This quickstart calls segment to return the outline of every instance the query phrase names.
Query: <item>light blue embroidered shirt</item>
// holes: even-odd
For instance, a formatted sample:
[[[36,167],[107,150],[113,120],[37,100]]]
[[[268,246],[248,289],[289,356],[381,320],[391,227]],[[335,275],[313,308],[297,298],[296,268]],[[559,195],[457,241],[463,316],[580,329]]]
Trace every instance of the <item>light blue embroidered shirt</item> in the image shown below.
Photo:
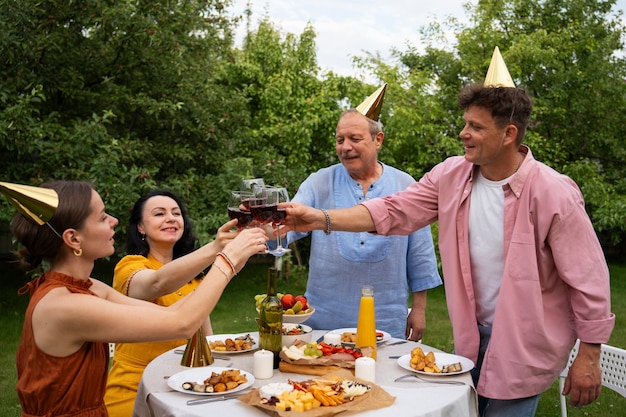
[[[330,329],[356,327],[362,285],[374,285],[374,291],[377,329],[385,331],[398,338],[405,338],[407,309],[409,293],[430,289],[442,284],[438,271],[430,227],[426,226],[408,236],[382,236],[366,232],[332,232],[329,236],[322,231],[312,231],[311,236],[311,248],[306,296],[310,304],[316,308],[316,313],[305,323],[316,329]],[[322,169],[311,175],[303,182],[292,200],[312,207],[331,209],[351,207],[368,199],[382,197],[403,190],[416,181],[406,173],[382,163],[383,173],[370,187],[365,198],[360,183],[352,179],[341,163]],[[290,243],[309,234],[289,232],[287,238]]]

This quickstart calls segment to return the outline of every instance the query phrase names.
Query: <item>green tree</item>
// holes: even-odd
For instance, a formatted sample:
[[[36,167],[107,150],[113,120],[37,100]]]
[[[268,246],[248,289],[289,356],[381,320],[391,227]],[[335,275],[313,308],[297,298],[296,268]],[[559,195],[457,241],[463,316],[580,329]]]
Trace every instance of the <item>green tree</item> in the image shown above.
[[[244,86],[251,120],[249,135],[246,140],[237,142],[237,153],[246,156],[254,166],[254,176],[264,177],[267,182],[286,186],[293,194],[302,180],[312,171],[328,163],[332,158],[333,127],[340,110],[338,99],[338,82],[325,82],[321,80],[315,54],[315,31],[308,25],[299,36],[289,33],[284,35],[274,27],[267,16],[260,21],[257,29],[247,33],[239,58],[237,72],[234,76],[238,84]]]
[[[133,1],[116,2],[86,1],[79,2],[15,0],[1,0],[0,5],[0,55],[4,61],[0,71],[0,122],[1,176],[4,180],[35,185],[52,178],[94,180],[111,212],[121,217],[123,225],[129,207],[140,194],[156,186],[172,188],[186,199],[193,213],[207,213],[221,189],[208,187],[227,171],[231,155],[230,142],[246,124],[247,113],[244,97],[228,84],[226,67],[233,61],[232,21],[225,12],[226,1],[155,2]],[[203,234],[226,219],[208,214],[196,219]],[[3,206],[0,216],[6,221],[12,210]]]
[[[625,152],[622,143],[625,128],[621,120],[626,105],[625,60],[618,55],[623,48],[622,39],[624,28],[614,10],[615,1],[557,0],[482,0],[476,6],[466,5],[471,15],[471,26],[463,28],[450,23],[456,31],[457,44],[453,52],[430,47],[422,54],[413,49],[397,53],[403,66],[397,69],[403,84],[415,92],[410,95],[415,104],[413,111],[399,127],[414,126],[428,131],[411,145],[402,141],[405,155],[413,149],[415,155],[432,150],[439,143],[444,156],[455,148],[441,137],[456,137],[462,125],[455,103],[456,94],[461,86],[468,82],[482,82],[495,46],[499,47],[517,86],[528,90],[534,101],[533,119],[526,140],[539,160],[570,176],[579,184],[587,202],[587,208],[597,230],[614,243],[623,240],[626,224]],[[432,25],[422,32],[426,40],[441,37],[444,26]],[[424,118],[429,111],[438,115],[432,127]],[[426,135],[439,139],[435,144],[426,142]],[[456,132],[451,136],[456,124]]]

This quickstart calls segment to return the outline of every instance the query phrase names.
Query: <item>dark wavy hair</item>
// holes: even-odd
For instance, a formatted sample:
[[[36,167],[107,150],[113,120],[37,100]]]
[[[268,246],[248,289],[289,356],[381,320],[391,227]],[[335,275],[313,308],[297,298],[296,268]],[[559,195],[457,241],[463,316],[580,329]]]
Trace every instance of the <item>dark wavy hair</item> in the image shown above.
[[[194,234],[191,220],[189,219],[187,211],[181,199],[173,193],[167,190],[154,190],[139,198],[134,205],[131,211],[129,221],[127,246],[126,248],[127,254],[147,256],[150,249],[148,244],[138,230],[138,225],[142,220],[143,209],[147,200],[156,196],[164,196],[173,199],[177,204],[181,211],[184,222],[184,228],[182,236],[175,244],[173,250],[173,259],[178,258],[194,251],[198,240]]]
[[[56,191],[59,199],[57,208],[48,223],[51,227],[37,224],[20,213],[16,212],[11,222],[11,232],[22,246],[17,253],[17,260],[20,270],[31,271],[39,267],[43,260],[49,263],[57,256],[64,243],[61,237],[54,232],[50,227],[62,235],[65,230],[71,228],[79,230],[83,225],[85,220],[91,213],[91,195],[94,188],[91,183],[80,181],[51,181],[43,183],[40,187],[52,189]]]
[[[486,87],[481,83],[469,84],[461,90],[458,96],[458,104],[461,109],[466,110],[471,106],[482,107],[490,112],[498,127],[502,128],[509,124],[515,125],[518,129],[517,144],[522,144],[527,127],[529,123],[533,105],[532,101],[526,90],[520,88],[506,87]]]

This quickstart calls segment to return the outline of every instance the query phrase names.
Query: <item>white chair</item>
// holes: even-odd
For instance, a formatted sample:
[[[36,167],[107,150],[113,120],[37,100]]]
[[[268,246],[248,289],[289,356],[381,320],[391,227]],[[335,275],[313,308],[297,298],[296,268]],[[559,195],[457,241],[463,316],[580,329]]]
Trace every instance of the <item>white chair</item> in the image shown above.
[[[602,372],[602,386],[612,390],[626,398],[626,350],[618,348],[608,345],[602,344],[601,349],[600,364]],[[559,391],[562,417],[567,417],[567,412],[566,397],[561,394],[564,387],[564,383],[570,367],[576,357],[579,347],[579,339],[571,350],[567,366],[561,373],[559,379]]]

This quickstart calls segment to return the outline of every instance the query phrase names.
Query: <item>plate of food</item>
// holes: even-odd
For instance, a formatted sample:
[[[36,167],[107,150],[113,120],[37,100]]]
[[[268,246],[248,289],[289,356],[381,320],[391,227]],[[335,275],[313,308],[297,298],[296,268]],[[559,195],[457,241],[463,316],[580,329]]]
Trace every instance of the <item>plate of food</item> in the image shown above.
[[[232,368],[216,367],[204,367],[192,368],[172,375],[167,381],[168,386],[174,390],[183,393],[208,396],[228,394],[244,390],[252,385],[255,381],[254,376],[246,371]]]
[[[342,345],[347,346],[354,346],[356,342],[356,328],[341,328],[339,329],[332,330],[328,333],[335,333],[341,335],[341,341]],[[377,344],[385,342],[391,339],[391,335],[388,333],[377,329],[376,332]]]
[[[246,334],[220,334],[207,336],[207,341],[212,352],[219,353],[230,354],[243,353],[252,351],[258,349],[258,341],[248,333]]]
[[[441,352],[429,352],[422,357],[416,350],[422,348],[417,348],[413,349],[412,353],[401,356],[397,361],[398,365],[407,370],[420,374],[435,376],[445,376],[462,374],[469,371],[474,368],[474,363],[470,359],[457,355]]]

